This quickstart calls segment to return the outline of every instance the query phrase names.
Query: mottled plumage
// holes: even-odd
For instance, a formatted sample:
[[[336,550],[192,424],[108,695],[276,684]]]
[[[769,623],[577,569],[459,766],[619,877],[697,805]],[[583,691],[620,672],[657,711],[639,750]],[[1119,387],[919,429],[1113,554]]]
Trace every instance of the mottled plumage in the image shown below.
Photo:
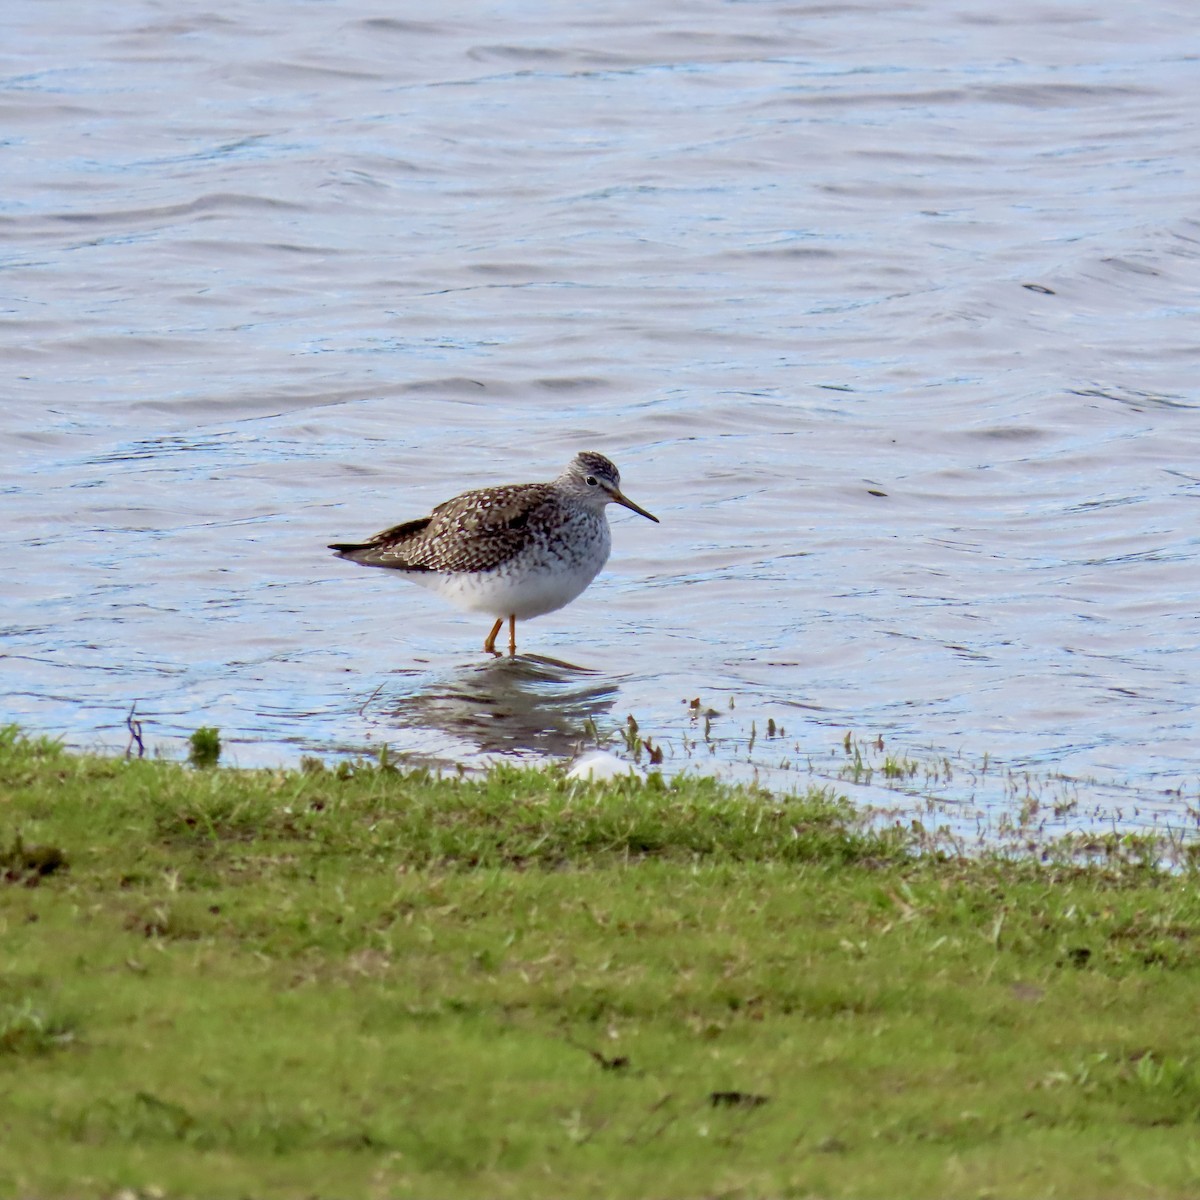
[[[435,507],[429,516],[390,527],[363,542],[331,545],[340,556],[363,565],[392,569],[441,594],[464,609],[489,613],[497,619],[484,647],[493,654],[495,638],[505,618],[510,621],[510,652],[515,652],[515,622],[556,610],[579,596],[607,561],[611,543],[604,506],[615,501],[656,522],[654,517],[621,494],[618,468],[602,455],[586,451],[577,455],[559,477],[552,482],[501,486],[468,491]]]

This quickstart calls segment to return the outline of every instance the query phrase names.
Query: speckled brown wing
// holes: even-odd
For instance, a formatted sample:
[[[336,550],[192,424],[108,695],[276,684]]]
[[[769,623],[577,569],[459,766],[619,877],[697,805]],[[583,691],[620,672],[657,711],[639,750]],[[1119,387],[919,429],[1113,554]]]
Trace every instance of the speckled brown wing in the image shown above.
[[[364,565],[412,571],[473,572],[490,570],[513,556],[528,540],[526,528],[532,515],[550,498],[553,489],[547,484],[526,484],[468,491],[436,507],[429,517],[407,522],[382,531],[363,543],[332,545],[343,557]]]

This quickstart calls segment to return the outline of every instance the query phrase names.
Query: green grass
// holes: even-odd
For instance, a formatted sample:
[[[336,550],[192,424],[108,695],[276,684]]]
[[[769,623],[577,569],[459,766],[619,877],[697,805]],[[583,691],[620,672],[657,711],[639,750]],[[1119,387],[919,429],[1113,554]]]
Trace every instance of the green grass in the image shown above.
[[[0,1196],[30,1197],[648,1197],[1188,1197],[1200,1181],[1200,908],[1193,875],[1128,863],[1099,867],[916,855],[903,834],[862,830],[849,809],[821,794],[786,802],[701,781],[580,785],[552,773],[497,771],[484,780],[443,780],[384,767],[252,773],[70,755],[8,730],[0,740]]]

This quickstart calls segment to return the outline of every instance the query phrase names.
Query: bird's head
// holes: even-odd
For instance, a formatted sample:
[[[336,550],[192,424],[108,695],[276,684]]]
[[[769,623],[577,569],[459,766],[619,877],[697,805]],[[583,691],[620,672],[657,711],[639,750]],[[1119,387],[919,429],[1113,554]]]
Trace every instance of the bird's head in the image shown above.
[[[620,475],[616,466],[607,457],[595,452],[581,452],[574,457],[560,477],[584,503],[601,512],[608,503],[617,503],[658,524],[658,519],[625,496],[620,488]]]

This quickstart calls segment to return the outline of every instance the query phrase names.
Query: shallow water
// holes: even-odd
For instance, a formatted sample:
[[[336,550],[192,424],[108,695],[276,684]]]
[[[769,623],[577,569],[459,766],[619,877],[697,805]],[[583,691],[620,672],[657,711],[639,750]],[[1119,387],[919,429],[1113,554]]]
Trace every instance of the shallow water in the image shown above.
[[[386,745],[425,761],[477,763],[498,755],[566,756],[592,733],[614,737],[632,712],[674,765],[800,783],[844,770],[844,731],[924,764],[909,788],[959,807],[961,825],[1001,819],[1032,793],[1078,795],[1066,823],[1189,822],[1200,786],[1196,715],[1200,672],[1200,395],[1200,187],[1194,102],[1200,37],[1185,3],[1063,5],[690,3],[659,12],[629,3],[375,8],[345,3],[124,4],[112,13],[65,1],[17,8],[3,54],[3,478],[2,716],[82,745],[124,746],[133,703],[150,743],[173,751],[197,724],[218,724],[236,762],[268,764]],[[412,517],[466,486],[549,477],[583,447],[610,453],[631,496],[663,519],[658,527],[616,509],[611,567],[575,605],[521,628],[521,660],[484,662],[482,623],[393,578],[333,561],[323,546]]]

